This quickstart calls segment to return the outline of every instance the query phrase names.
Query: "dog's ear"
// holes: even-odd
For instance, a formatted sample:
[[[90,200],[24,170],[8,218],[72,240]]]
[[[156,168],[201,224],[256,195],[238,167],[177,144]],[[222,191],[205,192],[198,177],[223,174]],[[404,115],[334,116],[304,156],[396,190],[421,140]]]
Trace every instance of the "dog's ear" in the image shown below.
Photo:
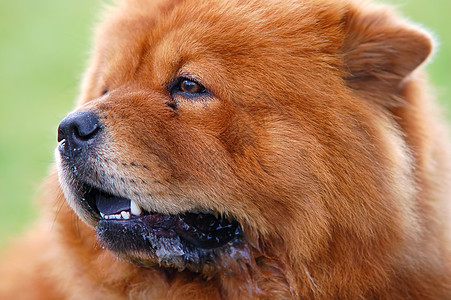
[[[433,45],[431,38],[423,31],[399,20],[391,11],[385,8],[361,9],[357,7],[348,12],[344,20],[345,40],[342,48],[345,66],[347,84],[354,89],[379,95],[387,93],[394,95],[398,94],[406,77],[428,58],[432,51]]]

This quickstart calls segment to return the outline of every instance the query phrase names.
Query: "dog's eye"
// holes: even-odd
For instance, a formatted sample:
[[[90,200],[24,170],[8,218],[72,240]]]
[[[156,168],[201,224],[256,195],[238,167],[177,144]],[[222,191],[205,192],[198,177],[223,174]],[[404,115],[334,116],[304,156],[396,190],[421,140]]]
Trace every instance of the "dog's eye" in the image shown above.
[[[182,93],[186,95],[187,96],[198,96],[202,94],[206,93],[206,88],[194,80],[193,79],[183,78],[179,78],[179,79],[175,81],[171,88],[171,94],[178,93]]]
[[[200,93],[204,92],[205,88],[196,82],[195,82],[191,80],[185,79],[181,81],[180,86],[180,90],[184,92],[191,93]]]

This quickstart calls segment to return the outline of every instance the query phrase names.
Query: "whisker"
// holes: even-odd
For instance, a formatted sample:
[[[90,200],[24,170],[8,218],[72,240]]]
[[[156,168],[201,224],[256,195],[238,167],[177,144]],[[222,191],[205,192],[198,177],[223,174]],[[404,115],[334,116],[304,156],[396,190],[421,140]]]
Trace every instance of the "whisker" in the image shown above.
[[[186,195],[182,189],[170,181],[168,180],[165,181],[169,184],[166,184],[164,183],[159,180],[158,179],[155,175],[150,168],[146,168],[146,169],[155,180],[155,182],[165,187],[170,190],[177,199],[182,199],[178,193],[171,188],[171,186],[175,187],[180,190],[185,197]]]
[[[51,231],[53,231],[58,218],[65,203],[65,199],[58,198],[57,201],[57,209],[55,215],[54,213],[53,223],[52,221]]]

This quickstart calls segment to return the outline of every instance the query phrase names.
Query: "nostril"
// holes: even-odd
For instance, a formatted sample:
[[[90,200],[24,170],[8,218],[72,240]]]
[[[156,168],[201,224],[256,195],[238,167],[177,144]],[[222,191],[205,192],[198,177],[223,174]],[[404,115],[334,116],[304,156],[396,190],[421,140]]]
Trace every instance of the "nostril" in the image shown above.
[[[74,136],[74,137],[80,139],[78,140],[86,141],[91,139],[97,132],[100,128],[99,124],[97,123],[91,123],[87,122],[87,123],[76,124],[76,125],[73,130]]]
[[[61,142],[63,140],[67,140],[71,144],[75,146],[81,146],[85,143],[93,139],[101,129],[101,125],[97,116],[94,112],[86,111],[84,112],[76,112],[68,115],[60,124],[58,130],[58,142]]]
[[[63,129],[62,130],[61,126],[58,127],[58,132],[57,141],[60,142],[65,139],[65,133]]]

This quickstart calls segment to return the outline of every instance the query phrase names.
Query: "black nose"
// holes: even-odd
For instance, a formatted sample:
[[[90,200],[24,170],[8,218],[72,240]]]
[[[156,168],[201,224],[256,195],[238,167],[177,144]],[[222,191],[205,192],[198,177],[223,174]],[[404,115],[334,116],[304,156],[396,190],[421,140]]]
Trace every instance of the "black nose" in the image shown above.
[[[65,118],[61,122],[58,129],[58,142],[65,140],[70,148],[74,149],[83,147],[93,142],[98,135],[101,130],[101,125],[97,116],[95,113],[88,111],[83,111],[70,114]]]

